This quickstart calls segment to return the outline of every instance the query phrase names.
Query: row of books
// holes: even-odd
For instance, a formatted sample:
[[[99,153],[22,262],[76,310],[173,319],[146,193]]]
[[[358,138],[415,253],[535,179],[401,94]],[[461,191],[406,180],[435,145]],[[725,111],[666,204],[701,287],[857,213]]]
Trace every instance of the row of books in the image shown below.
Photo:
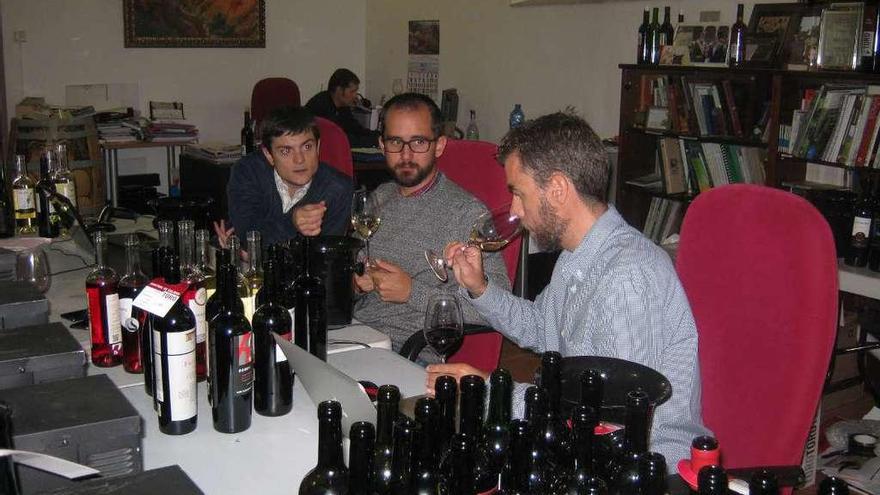
[[[658,244],[667,239],[670,235],[678,233],[684,214],[685,208],[682,202],[664,198],[654,197],[651,202],[647,218],[643,230],[643,234]]]
[[[640,118],[647,129],[666,130],[682,134],[702,136],[725,136],[747,139],[762,135],[761,128],[765,126],[768,114],[765,110],[759,121],[755,121],[755,103],[753,99],[756,89],[753,83],[729,79],[708,81],[696,79],[689,76],[643,75],[642,79],[639,106]]]
[[[717,186],[734,183],[765,183],[763,160],[764,149],[757,147],[696,141],[688,139],[672,138],[659,138],[658,142],[657,169],[660,173],[664,192],[668,194],[695,194]]]
[[[878,133],[880,129],[880,86],[864,85],[835,85],[822,85],[818,90],[808,88],[803,94],[801,108],[793,112],[791,126],[780,125],[779,151],[809,160],[829,162],[848,166],[877,168],[880,164]]]

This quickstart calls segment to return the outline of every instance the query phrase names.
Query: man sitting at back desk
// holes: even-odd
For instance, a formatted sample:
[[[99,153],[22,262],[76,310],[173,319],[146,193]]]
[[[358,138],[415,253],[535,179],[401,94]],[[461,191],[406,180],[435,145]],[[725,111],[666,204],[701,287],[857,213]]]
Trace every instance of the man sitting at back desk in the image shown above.
[[[319,163],[320,132],[313,114],[304,108],[282,107],[274,110],[261,123],[261,145],[258,150],[242,158],[232,169],[227,187],[229,217],[232,227],[227,231],[222,221],[215,228],[222,245],[231,233],[237,231],[242,235],[251,230],[259,230],[266,245],[282,242],[300,235],[310,236],[323,235],[344,235],[349,224],[352,187],[351,179],[325,163]]]
[[[348,137],[351,147],[377,147],[378,132],[365,128],[355,119],[352,110],[356,100],[360,82],[357,76],[349,69],[339,68],[331,75],[326,90],[318,93],[307,102],[306,106],[314,115],[329,119],[341,127]]]

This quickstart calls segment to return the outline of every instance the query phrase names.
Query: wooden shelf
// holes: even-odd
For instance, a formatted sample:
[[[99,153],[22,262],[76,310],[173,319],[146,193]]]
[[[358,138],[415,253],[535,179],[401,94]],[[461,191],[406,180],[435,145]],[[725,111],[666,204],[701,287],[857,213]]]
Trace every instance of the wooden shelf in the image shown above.
[[[635,191],[655,197],[689,203],[695,199],[697,195],[690,195],[686,193],[672,194],[665,193],[662,188],[662,186],[659,188],[651,186],[643,186],[626,182],[622,185],[630,190]]]
[[[725,144],[765,148],[767,147],[767,143],[750,139],[731,136],[697,136],[689,134],[684,134],[656,129],[648,129],[634,126],[630,130],[649,135],[654,135],[664,137],[669,137],[700,142],[704,142]]]
[[[798,157],[785,153],[778,153],[778,158],[780,162],[790,162],[800,164],[804,164],[811,163],[830,167],[839,168],[855,171],[864,171],[870,173],[880,173],[880,169],[863,166],[849,166],[834,162],[829,162],[821,160]]]
[[[748,67],[736,68],[708,66],[652,65],[626,64],[619,64],[619,69],[635,70],[660,73],[702,73],[708,75],[717,75],[727,77],[734,77],[740,75],[750,76],[750,75],[767,77],[775,75],[783,76],[788,79],[816,79],[857,82],[862,81],[871,81],[880,83],[880,74],[866,73],[855,71],[809,70],[793,70],[770,68],[752,68]]]

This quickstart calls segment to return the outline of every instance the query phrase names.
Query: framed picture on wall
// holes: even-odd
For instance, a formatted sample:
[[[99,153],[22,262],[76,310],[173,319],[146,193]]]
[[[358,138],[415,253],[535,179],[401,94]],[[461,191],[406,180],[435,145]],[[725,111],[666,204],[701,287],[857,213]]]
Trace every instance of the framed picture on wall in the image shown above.
[[[123,0],[125,48],[214,47],[242,47],[265,48],[265,0],[212,0],[165,2],[157,2],[149,0]]]

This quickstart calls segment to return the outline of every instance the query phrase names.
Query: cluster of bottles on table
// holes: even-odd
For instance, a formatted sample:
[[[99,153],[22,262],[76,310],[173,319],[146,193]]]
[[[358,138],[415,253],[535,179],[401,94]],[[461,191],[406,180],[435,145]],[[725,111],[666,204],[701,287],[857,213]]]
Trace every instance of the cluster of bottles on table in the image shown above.
[[[0,239],[16,235],[25,236],[37,235],[50,238],[68,235],[67,228],[62,218],[58,213],[57,208],[66,208],[70,206],[53,200],[51,192],[66,197],[75,209],[77,201],[75,182],[69,168],[67,148],[63,142],[45,147],[41,152],[39,181],[34,181],[28,173],[25,155],[14,155],[15,175],[10,184],[7,184],[5,167],[0,167]]]
[[[509,128],[513,129],[522,125],[525,120],[525,115],[520,104],[515,104],[513,109],[510,113],[509,118]],[[474,110],[470,110],[470,119],[465,132],[465,138],[468,140],[480,140],[480,135],[476,120],[476,115]]]
[[[872,271],[880,272],[880,189],[880,180],[873,180],[873,194],[868,193],[871,186],[866,182],[862,182],[861,192],[852,205],[851,227],[847,233],[849,237],[844,253],[844,261],[847,265],[859,267],[868,266]],[[845,228],[848,224],[840,227]]]
[[[670,6],[665,6],[664,11],[664,19],[662,25],[658,19],[659,10],[656,6],[652,9],[645,8],[642,23],[638,29],[637,63],[655,65],[661,63],[661,55],[665,47],[672,47],[675,31],[670,18]],[[726,48],[728,55],[727,61],[730,66],[739,66],[744,60],[744,40],[747,28],[743,20],[743,4],[737,4],[736,22],[731,26]],[[679,12],[678,17],[678,25],[682,25],[684,21],[683,13]]]
[[[470,495],[486,493],[592,495],[616,494],[663,495],[667,490],[667,464],[663,455],[647,450],[653,408],[646,393],[639,389],[628,392],[623,429],[599,422],[605,384],[599,370],[585,370],[580,378],[581,399],[568,416],[562,415],[561,355],[553,351],[543,354],[540,384],[525,390],[525,419],[512,419],[512,378],[505,369],[496,369],[489,378],[488,414],[484,416],[486,385],[479,375],[464,376],[458,385],[453,377],[441,376],[435,382],[435,398],[421,398],[416,402],[413,420],[398,413],[400,393],[393,384],[379,387],[376,426],[366,421],[351,425],[348,467],[343,463],[340,403],[326,400],[318,406],[319,438],[317,466],[304,477],[299,490],[300,495],[337,494],[453,494]],[[694,457],[706,461],[699,475],[700,495],[727,495],[727,476],[720,464],[718,441],[710,437],[698,437],[693,444]],[[777,495],[779,491],[774,475],[761,469],[750,482],[751,495]],[[456,430],[456,403],[459,412]]]
[[[214,427],[220,432],[237,433],[250,427],[252,409],[265,416],[286,415],[292,408],[293,371],[273,335],[292,341],[319,358],[326,360],[327,327],[325,282],[310,270],[310,239],[269,246],[263,264],[260,237],[255,230],[247,234],[249,268],[242,274],[239,264],[239,241],[233,234],[227,241],[229,247],[216,252],[216,271],[208,265],[209,235],[207,230],[194,231],[194,221],[186,220],[175,223],[168,221],[159,222],[159,247],[152,252],[154,278],[150,280],[141,270],[137,236],[131,234],[126,240],[127,272],[120,277],[105,262],[106,237],[100,231],[94,235],[97,266],[86,278],[92,363],[103,368],[122,364],[127,372],[144,374],[145,391],[153,397],[161,431],[167,434],[186,434],[197,426],[197,381],[207,380]],[[148,298],[137,299],[146,289],[155,301],[174,301],[168,309],[151,305]]]

